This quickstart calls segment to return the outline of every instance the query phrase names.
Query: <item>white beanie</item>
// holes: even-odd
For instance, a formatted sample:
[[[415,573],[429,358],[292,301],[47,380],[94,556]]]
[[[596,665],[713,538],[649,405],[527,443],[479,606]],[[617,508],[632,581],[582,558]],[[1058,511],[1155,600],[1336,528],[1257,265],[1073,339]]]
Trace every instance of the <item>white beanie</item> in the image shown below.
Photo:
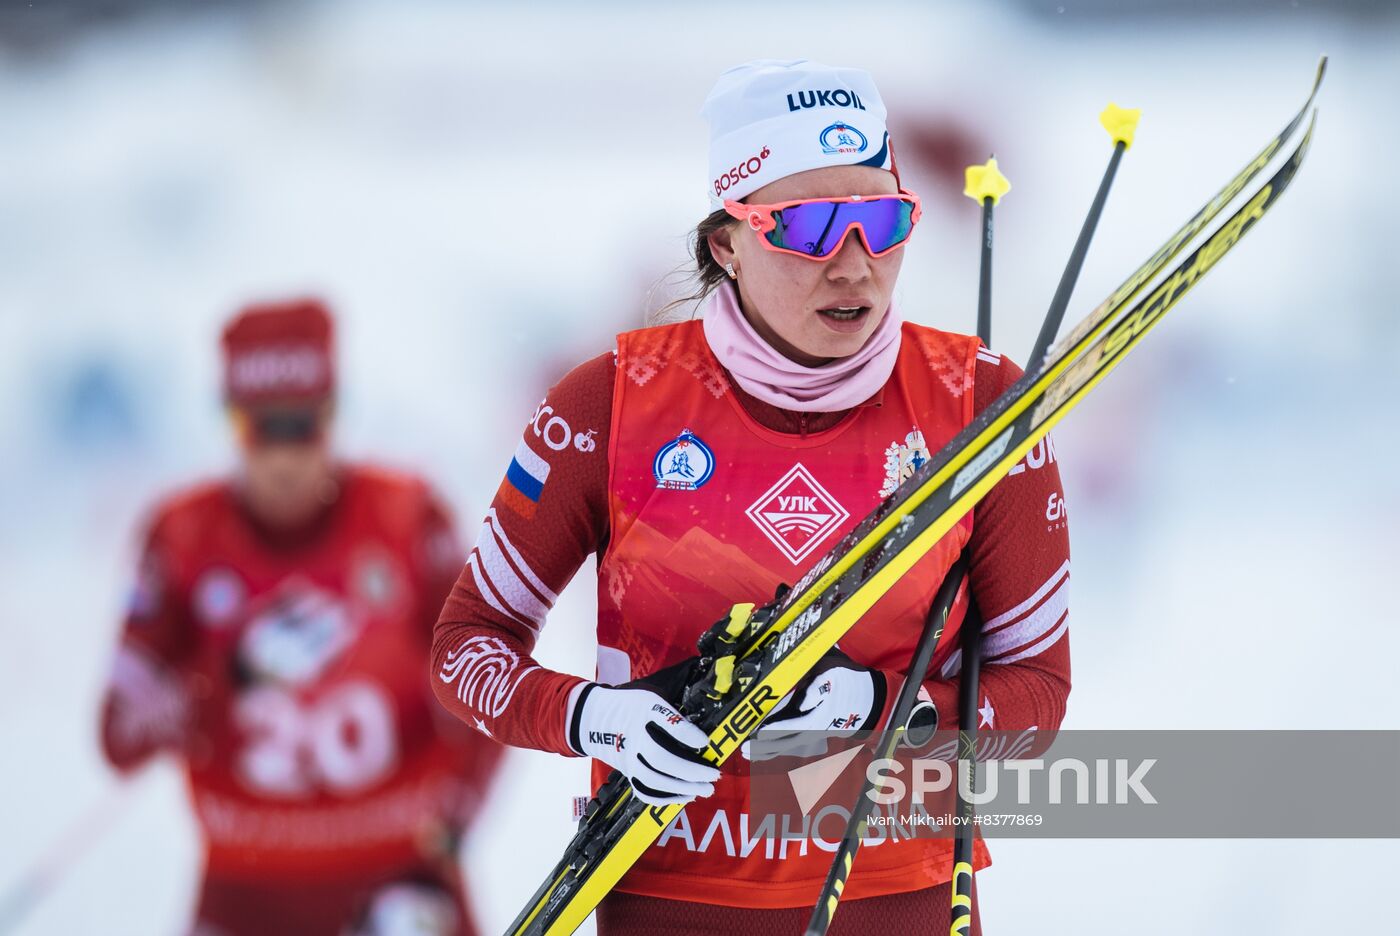
[[[894,170],[886,125],[886,110],[870,73],[860,69],[829,66],[805,60],[782,61],[764,59],[737,66],[721,74],[700,112],[711,124],[709,155],[710,178],[709,197],[713,211],[722,207],[725,199],[739,200],[774,180],[802,171],[836,165],[865,165]]]

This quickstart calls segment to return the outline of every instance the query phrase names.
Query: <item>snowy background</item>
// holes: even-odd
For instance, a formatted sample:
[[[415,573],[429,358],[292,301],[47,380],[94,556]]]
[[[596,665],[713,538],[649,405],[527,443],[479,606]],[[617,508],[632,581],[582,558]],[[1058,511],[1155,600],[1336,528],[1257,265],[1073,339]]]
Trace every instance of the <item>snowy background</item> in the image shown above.
[[[45,884],[15,933],[176,934],[190,910],[200,853],[174,765],[158,763],[120,794],[96,747],[96,709],[133,565],[135,525],[163,490],[225,469],[233,454],[217,395],[216,337],[222,320],[247,299],[319,291],[339,312],[344,386],[338,437],[342,451],[424,470],[448,495],[471,533],[543,389],[669,295],[655,285],[684,261],[684,234],[707,212],[703,97],[721,69],[753,57],[804,57],[871,68],[885,96],[909,183],[925,197],[925,221],[909,248],[899,293],[910,318],[970,332],[975,309],[977,209],[961,196],[960,168],[994,150],[1015,187],[998,212],[995,347],[1024,357],[1109,153],[1095,116],[1109,99],[1145,110],[1069,313],[1071,322],[1105,294],[1287,121],[1305,94],[1320,52],[1332,57],[1309,163],[1276,210],[1056,435],[1074,525],[1074,683],[1067,728],[1400,728],[1394,680],[1400,637],[1391,596],[1400,520],[1394,409],[1400,347],[1395,88],[1400,86],[1400,18],[1379,2],[1092,2],[489,6],[443,2],[32,3],[0,7],[0,901],[33,879]],[[1350,933],[1389,930],[1397,842],[1001,841],[979,883],[988,933],[1311,933],[1321,918]],[[464,857],[485,931],[503,929],[569,837],[568,797],[586,790],[584,763],[517,751]],[[551,619],[538,653],[548,665],[591,673],[591,575],[585,570]]]

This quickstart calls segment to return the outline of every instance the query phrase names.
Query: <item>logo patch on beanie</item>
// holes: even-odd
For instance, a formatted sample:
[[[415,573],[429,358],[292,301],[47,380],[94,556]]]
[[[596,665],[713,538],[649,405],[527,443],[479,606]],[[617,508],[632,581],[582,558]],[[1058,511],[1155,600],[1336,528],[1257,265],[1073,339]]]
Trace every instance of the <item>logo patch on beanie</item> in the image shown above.
[[[786,95],[786,101],[790,112],[794,112],[807,108],[826,106],[851,107],[862,110],[866,108],[854,91],[843,89],[834,90],[800,91],[795,94],[790,93]]]
[[[843,122],[837,122],[826,127],[820,134],[819,141],[824,154],[851,154],[864,152],[868,146],[868,140],[862,132],[853,126]]]

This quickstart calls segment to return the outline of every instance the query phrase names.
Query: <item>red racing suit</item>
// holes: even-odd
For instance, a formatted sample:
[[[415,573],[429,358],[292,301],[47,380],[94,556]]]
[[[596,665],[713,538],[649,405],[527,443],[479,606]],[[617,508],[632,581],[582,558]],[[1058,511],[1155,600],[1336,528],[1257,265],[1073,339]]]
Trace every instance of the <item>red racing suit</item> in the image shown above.
[[[422,683],[433,621],[460,567],[462,555],[448,513],[422,481],[362,465],[338,469],[336,499],[312,523],[291,533],[267,530],[245,509],[232,483],[211,483],[170,498],[154,511],[104,707],[103,744],[109,761],[127,770],[162,748],[175,749],[185,760],[191,800],[209,852],[200,921],[228,932],[266,931],[255,897],[261,894],[279,928],[337,934],[380,884],[433,876],[455,893],[454,839],[476,810],[500,756],[501,747],[445,715]]]

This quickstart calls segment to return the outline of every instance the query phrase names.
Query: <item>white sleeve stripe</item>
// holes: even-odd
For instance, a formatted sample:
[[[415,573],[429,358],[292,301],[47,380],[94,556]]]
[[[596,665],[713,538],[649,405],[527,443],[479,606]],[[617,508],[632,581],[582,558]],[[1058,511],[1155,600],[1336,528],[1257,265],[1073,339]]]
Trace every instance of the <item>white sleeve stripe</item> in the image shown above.
[[[481,549],[490,551],[493,556],[498,556],[501,563],[505,564],[512,579],[527,593],[530,600],[542,607],[539,618],[543,619],[544,613],[554,605],[554,593],[543,586],[524,561],[519,552],[510,548],[510,544],[501,528],[484,523],[477,546]]]
[[[1053,590],[1057,590],[1069,574],[1070,563],[1067,559],[1030,597],[1011,609],[985,622],[983,626],[984,633],[989,633],[1015,621],[1036,607]]]
[[[1052,631],[1037,642],[1017,652],[995,659],[989,659],[985,661],[990,665],[1002,665],[1018,661],[1025,658],[1037,655],[1055,644],[1067,632],[1068,622],[1067,612]]]
[[[119,644],[110,679],[112,686],[116,691],[134,696],[143,696],[152,694],[161,690],[162,675],[156,665],[146,653],[133,647],[130,643],[124,641]]]
[[[116,703],[112,730],[126,744],[136,744],[151,738],[171,737],[184,724],[188,711],[188,700],[178,683],[167,675],[161,666],[143,650],[124,640],[119,646],[111,677],[111,687]]]
[[[989,659],[1008,652],[1037,639],[1054,628],[1068,610],[1068,587],[1058,586],[1035,611],[1015,623],[990,633],[984,632],[983,657]]]
[[[507,608],[497,596],[482,573],[478,556],[478,552],[475,548],[469,556],[466,564],[472,571],[478,590],[492,607],[509,619],[523,624],[535,635],[539,635],[539,627],[531,621]]]
[[[499,538],[502,545],[526,580],[542,598],[547,607],[552,607],[559,596],[544,584],[535,574],[519,552],[510,541],[506,534],[494,508],[490,508],[484,523],[492,529]]]
[[[1057,625],[1049,635],[1041,638],[1034,644],[1024,649],[992,660],[984,650],[984,662],[990,665],[1001,665],[1011,663],[1035,655],[1054,645],[1067,629],[1068,617],[1067,612],[1059,621]],[[940,667],[940,677],[946,681],[959,675],[961,668],[961,649],[956,649]]]
[[[983,658],[986,659],[999,652],[1004,653],[1014,650],[1017,645],[1037,638],[1044,630],[1033,633],[1037,621],[1044,622],[1044,615],[1052,608],[1057,609],[1046,628],[1052,627],[1067,608],[1068,588],[1063,587],[1068,581],[1070,563],[1067,559],[1031,596],[1011,609],[983,624]],[[952,679],[961,670],[961,649],[956,649],[940,667],[941,679]],[[1015,643],[1009,642],[1014,634],[1030,634]]]
[[[488,527],[484,526],[473,553],[479,560],[482,571],[502,600],[515,613],[525,618],[537,626],[543,623],[548,607],[529,587],[507,560],[497,540]]]
[[[542,484],[547,481],[551,468],[548,462],[534,452],[523,439],[514,454],[514,458],[524,470]]]

